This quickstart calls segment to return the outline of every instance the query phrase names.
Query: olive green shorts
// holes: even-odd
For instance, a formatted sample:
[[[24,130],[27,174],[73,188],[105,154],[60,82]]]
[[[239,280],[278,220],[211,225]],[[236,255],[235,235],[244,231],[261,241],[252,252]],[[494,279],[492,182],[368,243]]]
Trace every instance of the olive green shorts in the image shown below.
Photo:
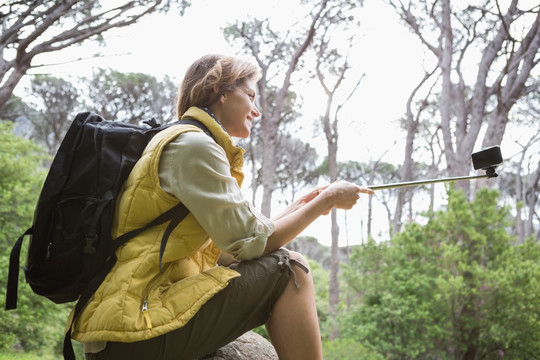
[[[274,305],[285,289],[292,275],[298,288],[296,274],[292,264],[306,272],[309,270],[298,262],[290,259],[288,251],[284,249],[279,250],[257,259],[235,263],[228,267],[240,272],[241,276],[231,280],[228,286],[210,299],[184,327],[152,339],[131,343],[107,342],[105,350],[94,354],[86,354],[86,359],[196,359],[210,353],[232,341],[251,329],[266,323],[269,319]]]

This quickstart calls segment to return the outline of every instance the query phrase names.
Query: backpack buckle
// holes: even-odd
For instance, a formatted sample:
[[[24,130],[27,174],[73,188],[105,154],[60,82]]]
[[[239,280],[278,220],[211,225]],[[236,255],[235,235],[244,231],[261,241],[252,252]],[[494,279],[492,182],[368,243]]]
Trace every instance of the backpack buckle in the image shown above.
[[[95,244],[98,238],[98,234],[95,232],[89,232],[88,234],[87,232],[85,239],[86,241],[85,246],[83,252],[86,254],[94,254],[96,253],[96,249]]]

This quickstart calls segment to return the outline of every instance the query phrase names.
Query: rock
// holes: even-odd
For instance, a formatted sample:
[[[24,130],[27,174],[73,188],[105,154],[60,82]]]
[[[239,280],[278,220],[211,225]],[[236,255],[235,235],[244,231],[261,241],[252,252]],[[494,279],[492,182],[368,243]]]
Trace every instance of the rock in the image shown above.
[[[201,360],[277,360],[279,359],[271,343],[263,337],[252,331],[246,333],[234,341],[210,354],[198,359]]]

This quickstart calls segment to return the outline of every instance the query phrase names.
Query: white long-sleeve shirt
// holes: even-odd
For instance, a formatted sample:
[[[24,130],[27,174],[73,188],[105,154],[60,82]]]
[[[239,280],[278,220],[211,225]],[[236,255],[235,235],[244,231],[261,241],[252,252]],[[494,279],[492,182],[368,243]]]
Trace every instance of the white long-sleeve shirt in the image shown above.
[[[214,140],[204,133],[196,132],[185,132],[172,141],[164,148],[159,165],[159,177],[162,189],[175,196],[186,206],[209,235],[217,247],[239,260],[249,260],[262,256],[266,244],[267,238],[274,232],[275,228],[271,220],[261,214],[245,199],[234,177],[231,176],[229,163],[224,150]]]

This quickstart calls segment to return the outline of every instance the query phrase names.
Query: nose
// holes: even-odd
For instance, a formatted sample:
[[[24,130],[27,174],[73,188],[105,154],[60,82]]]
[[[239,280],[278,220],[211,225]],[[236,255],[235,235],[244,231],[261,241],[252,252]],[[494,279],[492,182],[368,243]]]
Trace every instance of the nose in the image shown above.
[[[256,106],[257,105],[253,105],[251,111],[251,115],[252,113],[253,118],[257,118],[261,115],[260,112]]]

